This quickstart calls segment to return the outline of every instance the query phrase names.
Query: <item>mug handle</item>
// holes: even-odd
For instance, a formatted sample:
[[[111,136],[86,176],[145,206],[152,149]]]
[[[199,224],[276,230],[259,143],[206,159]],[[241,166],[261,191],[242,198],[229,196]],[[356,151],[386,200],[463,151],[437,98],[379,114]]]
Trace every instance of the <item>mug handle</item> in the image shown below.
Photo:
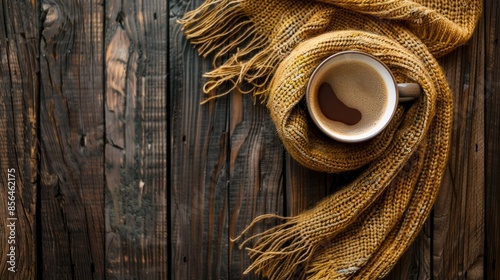
[[[405,102],[414,100],[418,98],[421,94],[422,90],[419,84],[417,83],[399,83],[397,84],[399,95],[399,102]]]

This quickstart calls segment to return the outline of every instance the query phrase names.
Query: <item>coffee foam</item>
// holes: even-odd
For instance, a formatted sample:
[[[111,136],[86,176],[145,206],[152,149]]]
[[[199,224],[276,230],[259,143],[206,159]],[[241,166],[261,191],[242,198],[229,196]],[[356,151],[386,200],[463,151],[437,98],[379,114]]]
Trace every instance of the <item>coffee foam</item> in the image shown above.
[[[312,86],[310,109],[316,112],[318,122],[328,130],[333,131],[335,134],[343,136],[359,136],[371,131],[379,123],[387,109],[388,103],[388,95],[387,80],[370,64],[362,61],[354,60],[341,60],[330,63],[323,71],[319,71]],[[325,82],[328,83],[341,101],[346,105],[352,108],[359,110],[362,114],[361,120],[355,125],[348,125],[341,122],[331,120],[324,116],[318,103],[317,93],[320,85]]]

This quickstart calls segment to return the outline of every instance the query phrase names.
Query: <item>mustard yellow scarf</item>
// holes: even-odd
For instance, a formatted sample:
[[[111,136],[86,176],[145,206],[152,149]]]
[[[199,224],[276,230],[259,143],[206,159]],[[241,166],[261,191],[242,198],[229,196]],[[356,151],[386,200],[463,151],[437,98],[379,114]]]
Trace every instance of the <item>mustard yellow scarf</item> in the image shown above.
[[[326,0],[322,1],[278,0],[207,0],[202,6],[186,14],[181,21],[186,35],[204,57],[211,55],[215,69],[205,74],[208,80],[204,87],[206,93],[213,92],[223,84],[233,85],[230,90],[210,97],[206,100],[225,94],[240,86],[247,92],[260,97],[266,103],[279,135],[287,151],[299,162],[309,168],[326,172],[340,172],[357,169],[363,170],[353,182],[326,198],[313,208],[294,217],[283,218],[283,223],[243,242],[242,246],[254,242],[249,251],[253,262],[248,269],[271,279],[344,279],[348,278],[371,279],[381,277],[388,273],[419,232],[431,209],[439,189],[449,151],[453,111],[452,96],[443,73],[436,59],[464,43],[470,38],[481,12],[481,0]],[[417,82],[425,93],[409,107],[400,106],[389,126],[376,138],[360,144],[349,144],[337,142],[325,136],[313,124],[303,103],[307,82],[314,68],[329,55],[346,50],[358,50],[372,54],[387,64],[399,82]],[[254,222],[274,216],[266,215],[258,218]],[[219,64],[223,57],[229,57]]]

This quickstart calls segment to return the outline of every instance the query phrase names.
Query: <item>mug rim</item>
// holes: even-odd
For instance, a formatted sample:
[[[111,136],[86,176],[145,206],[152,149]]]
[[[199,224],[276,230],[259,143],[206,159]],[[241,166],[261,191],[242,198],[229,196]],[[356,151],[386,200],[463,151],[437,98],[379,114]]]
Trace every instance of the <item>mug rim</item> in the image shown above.
[[[382,132],[389,124],[395,113],[399,98],[398,85],[392,72],[386,64],[376,57],[370,54],[356,50],[347,50],[345,51],[341,51],[327,57],[315,68],[310,77],[306,89],[306,101],[309,114],[312,119],[318,128],[329,137],[342,142],[351,143],[363,142],[376,136]],[[316,114],[312,113],[311,103],[310,101],[313,82],[321,69],[324,65],[333,59],[348,54],[362,55],[367,57],[383,67],[387,72],[393,83],[385,82],[388,86],[393,85],[393,90],[387,90],[388,95],[394,95],[394,104],[388,104],[381,118],[382,125],[376,126],[367,132],[360,135],[352,136],[335,133],[335,132],[324,127],[317,118]],[[388,102],[392,99],[389,97]],[[383,78],[386,82],[387,79]]]

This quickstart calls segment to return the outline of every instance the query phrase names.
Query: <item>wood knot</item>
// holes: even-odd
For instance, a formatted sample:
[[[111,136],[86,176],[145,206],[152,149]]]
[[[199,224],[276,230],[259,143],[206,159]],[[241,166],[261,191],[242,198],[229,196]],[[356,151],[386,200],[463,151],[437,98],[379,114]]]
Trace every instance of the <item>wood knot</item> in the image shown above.
[[[50,4],[46,3],[43,3],[42,6],[42,12],[44,16],[44,19],[41,20],[44,22],[44,26],[49,26],[53,24],[59,17],[59,12],[55,5]]]
[[[55,186],[57,185],[59,180],[57,175],[46,172],[42,172],[41,175],[41,181],[42,185],[47,186]]]

